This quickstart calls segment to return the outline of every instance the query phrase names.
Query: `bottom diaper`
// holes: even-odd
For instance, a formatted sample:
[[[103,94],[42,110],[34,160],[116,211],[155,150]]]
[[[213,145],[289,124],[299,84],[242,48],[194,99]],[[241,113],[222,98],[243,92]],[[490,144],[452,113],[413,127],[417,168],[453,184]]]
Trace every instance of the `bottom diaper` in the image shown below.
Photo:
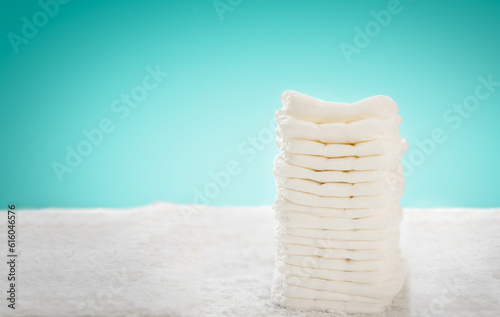
[[[375,284],[370,284],[341,280],[335,280],[306,276],[291,275],[289,270],[284,267],[276,267],[273,289],[275,292],[287,297],[311,299],[335,300],[340,298],[333,294],[341,294],[366,297],[376,300],[389,300],[397,294],[403,285],[407,272],[407,268],[406,261],[400,259],[387,268],[392,268],[392,274],[387,275],[387,279]],[[309,292],[309,295],[305,295],[304,289],[327,292],[323,293]],[[348,272],[354,275],[355,272]],[[360,297],[355,300],[360,301]],[[330,294],[330,297],[325,296]]]

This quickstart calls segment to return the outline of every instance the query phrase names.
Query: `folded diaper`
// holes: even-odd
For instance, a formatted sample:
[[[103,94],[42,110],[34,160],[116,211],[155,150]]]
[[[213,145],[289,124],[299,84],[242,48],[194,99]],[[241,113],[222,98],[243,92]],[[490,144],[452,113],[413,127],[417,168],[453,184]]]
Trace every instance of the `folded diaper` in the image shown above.
[[[318,123],[352,122],[369,118],[387,118],[396,115],[398,111],[397,105],[390,97],[381,95],[370,97],[352,104],[333,102],[326,102],[294,91],[288,90],[281,95],[281,100],[283,103],[283,109],[285,113],[293,117],[311,122]]]
[[[354,196],[368,196],[379,195],[398,190],[404,187],[404,181],[403,177],[398,177],[397,179],[383,178],[372,182],[350,183],[340,182],[326,183],[322,183],[306,179],[297,178],[275,177],[277,186],[304,192],[321,196],[349,197]]]
[[[361,156],[371,156],[389,153],[397,150],[406,143],[406,140],[398,136],[389,135],[375,140],[351,144],[327,143],[302,139],[285,138],[278,136],[276,139],[276,143],[279,149],[284,152],[298,154],[316,155],[328,157]]]
[[[275,237],[276,240],[284,243],[323,248],[334,248],[352,250],[382,250],[396,247],[399,242],[399,232],[394,232],[392,236],[379,241],[375,240],[345,240],[339,239],[339,240],[328,238],[323,239],[319,238],[314,238],[295,236],[284,231],[280,231]]]
[[[279,136],[294,139],[303,139],[328,143],[355,143],[380,139],[389,135],[398,133],[398,126],[401,122],[401,118],[397,116],[391,119],[382,120],[373,118],[365,119],[348,123],[328,123],[318,124],[284,115],[278,112],[276,116],[277,126],[276,134]]]
[[[395,251],[392,249],[368,250],[350,250],[335,248],[323,248],[283,243],[276,243],[276,247],[281,250],[278,251],[291,255],[314,256],[331,259],[345,259],[365,261],[366,260],[382,260],[391,255]]]
[[[300,277],[287,274],[278,275],[278,282],[284,283],[283,288],[286,289],[286,285],[293,285],[293,286],[317,290],[354,295],[369,297],[379,299],[390,299],[399,291],[404,281],[404,277],[406,274],[406,269],[397,265],[396,265],[392,274],[387,281],[385,281],[379,284],[369,284],[343,281],[329,280],[313,277]],[[289,292],[282,292],[281,295],[291,297],[299,297],[290,290]]]
[[[402,216],[402,210],[399,202],[405,187],[401,158],[408,147],[404,138],[399,135],[399,125],[401,121],[396,103],[387,96],[374,96],[352,104],[326,102],[292,91],[287,91],[282,94],[283,108],[276,112],[276,143],[281,152],[275,159],[273,172],[277,186],[277,195],[273,207],[278,224],[276,228],[276,267],[272,291],[274,303],[290,308],[324,310],[352,313],[374,313],[383,311],[401,288],[404,282],[407,269],[399,248],[399,226]]]
[[[386,228],[378,229],[366,229],[344,230],[318,229],[300,228],[290,227],[283,224],[279,224],[276,229],[277,235],[284,233],[300,237],[321,239],[344,240],[348,240],[379,241],[391,238],[400,228],[393,226],[387,226]]]
[[[289,276],[306,277],[314,277],[329,280],[349,282],[354,282],[368,284],[382,284],[389,280],[394,273],[394,267],[388,267],[378,271],[349,271],[329,269],[316,269],[286,264],[277,260],[276,265],[277,274]]]
[[[370,303],[351,301],[342,301],[322,300],[314,299],[292,298],[286,297],[274,292],[273,298],[274,302],[281,306],[295,309],[304,310],[339,311],[349,313],[380,313],[389,305],[385,302],[377,303]]]
[[[394,166],[397,161],[401,160],[403,152],[399,152],[395,153],[391,153],[373,156],[357,157],[348,157],[332,158],[299,154],[286,154],[282,153],[283,159],[285,162],[293,165],[315,170],[332,171],[370,170],[385,170]]]
[[[278,255],[279,259],[276,262],[276,272],[275,276],[280,279],[280,282],[286,282],[297,286],[320,290],[326,290],[348,294],[361,295],[378,298],[383,298],[384,296],[377,297],[372,294],[361,294],[360,289],[364,289],[370,291],[374,288],[384,288],[390,291],[392,285],[401,282],[401,275],[405,275],[408,269],[406,261],[400,257],[398,250],[383,260],[348,260],[324,258],[316,256],[285,255]],[[336,284],[330,282],[348,283],[352,283],[353,289],[346,288],[341,290],[336,290],[332,287]],[[311,272],[314,270],[319,270],[310,275],[306,272]],[[329,283],[322,284],[322,280]],[[377,264],[385,264],[377,267]],[[318,277],[312,276],[320,274]],[[373,275],[377,278],[372,279]],[[306,284],[302,281],[308,281]],[[297,278],[291,279],[292,276]],[[301,282],[296,282],[300,279]]]
[[[308,168],[293,165],[285,161],[283,155],[279,154],[274,161],[274,168],[273,172],[275,176],[280,177],[296,178],[307,179],[323,183],[343,182],[348,183],[355,183],[375,181],[384,178],[398,178],[403,177],[403,171],[401,162],[395,163],[384,170],[342,171],[327,171],[315,170]]]
[[[357,295],[334,292],[329,291],[317,290],[301,287],[294,284],[283,284],[283,290],[279,295],[289,298],[297,298],[302,299],[309,298],[313,298],[316,300],[343,301],[379,304],[387,302],[387,299],[380,299]]]
[[[331,217],[340,218],[357,218],[368,217],[384,213],[390,208],[396,204],[396,201],[390,202],[388,205],[376,208],[360,208],[356,209],[340,208],[318,207],[303,205],[292,202],[286,199],[278,193],[276,199],[273,205],[273,210],[283,210],[294,211],[298,213],[304,214],[313,214],[319,216]]]
[[[402,285],[403,280],[402,278],[403,272],[399,272],[394,275],[392,279],[379,285],[373,284],[367,284],[350,282],[334,281],[310,277],[305,277],[283,276],[284,280],[283,282],[291,286],[295,286],[292,290],[281,295],[289,297],[298,298],[299,296],[292,291],[296,289],[295,287],[301,287],[316,290],[362,296],[385,300],[392,298],[398,292]]]
[[[396,205],[384,213],[370,217],[358,218],[336,218],[320,216],[309,214],[298,213],[293,211],[283,210],[279,209],[275,210],[275,217],[281,223],[289,227],[316,229],[347,230],[360,229],[382,229],[400,222],[402,217],[402,210],[400,205]]]
[[[347,271],[376,271],[383,270],[387,267],[392,267],[399,259],[400,255],[397,253],[391,257],[381,260],[361,260],[339,259],[333,259],[316,256],[293,255],[285,254],[279,254],[278,252],[277,260],[292,265],[315,269],[321,269]]]
[[[302,276],[298,276],[290,275],[287,269],[284,271],[277,268],[275,272],[275,282],[273,286],[274,292],[283,296],[293,298],[305,298],[339,301],[351,301],[369,303],[382,303],[388,299],[376,298],[360,295],[341,292],[336,292],[306,288],[299,286],[301,283]],[[285,281],[284,276],[289,276],[288,281]],[[348,272],[351,274],[357,274],[357,272]]]
[[[387,193],[382,195],[366,196],[358,196],[350,198],[348,197],[328,197],[315,195],[294,190],[285,188],[278,188],[278,192],[286,199],[292,202],[303,205],[319,207],[342,208],[379,208],[384,206],[396,199],[400,199],[402,194],[402,189],[394,193]]]

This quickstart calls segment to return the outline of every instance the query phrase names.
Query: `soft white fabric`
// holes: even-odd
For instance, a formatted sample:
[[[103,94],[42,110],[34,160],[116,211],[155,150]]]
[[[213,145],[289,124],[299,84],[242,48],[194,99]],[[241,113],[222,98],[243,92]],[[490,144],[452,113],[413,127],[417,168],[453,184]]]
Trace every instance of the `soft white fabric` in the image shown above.
[[[391,135],[375,140],[351,144],[327,143],[323,143],[311,140],[276,137],[276,144],[281,151],[290,153],[299,154],[316,155],[328,157],[362,156],[369,156],[389,153],[400,148],[404,144],[400,136]]]
[[[349,197],[354,196],[366,196],[381,195],[386,193],[404,188],[404,181],[403,177],[399,177],[398,179],[384,178],[371,182],[351,183],[338,182],[330,183],[322,183],[306,179],[279,177],[275,177],[277,187],[281,187],[296,190],[321,196]]]
[[[290,189],[278,187],[278,191],[282,197],[292,202],[303,205],[318,207],[341,208],[351,208],[355,209],[360,208],[379,208],[387,205],[392,201],[400,199],[403,191],[398,189],[393,193],[388,193],[383,195],[367,196],[358,196],[350,198],[346,197],[325,197],[302,192]]]
[[[206,208],[161,203],[138,208],[114,210],[111,218],[106,217],[109,209],[79,210],[79,215],[68,215],[68,209],[51,209],[35,212],[19,207],[18,238],[21,263],[19,267],[19,305],[15,312],[7,309],[5,298],[0,306],[0,317],[55,317],[84,316],[74,301],[80,300],[95,306],[94,317],[114,317],[189,316],[226,317],[240,316],[251,317],[341,317],[346,315],[331,308],[331,302],[323,307],[329,312],[303,311],[282,308],[271,301],[271,286],[274,272],[275,250],[273,240],[276,223],[271,206]],[[369,317],[438,316],[468,317],[472,316],[499,317],[500,279],[498,269],[500,262],[500,209],[435,209],[405,209],[401,232],[402,250],[409,262],[410,272],[407,285],[395,298],[388,310]],[[6,214],[0,211],[0,237],[7,237],[7,219]],[[97,297],[100,290],[108,290],[108,285],[117,290],[109,297]],[[0,243],[0,255],[6,256],[7,243]],[[5,280],[7,264],[1,264],[0,275]],[[1,290],[5,292],[5,282],[0,282]],[[317,306],[323,301],[309,301]],[[109,273],[117,269],[118,277]]]
[[[284,138],[297,139],[303,139],[327,143],[355,143],[369,141],[392,136],[399,134],[398,126],[401,122],[401,117],[395,116],[384,120],[372,118],[365,119],[348,123],[328,123],[318,124],[311,122],[284,115],[279,109],[276,114],[276,119],[277,127],[276,132],[277,136]]]
[[[403,175],[402,164],[398,161],[384,170],[356,171],[318,171],[311,169],[293,165],[286,162],[285,161],[282,155],[276,155],[274,162],[274,167],[273,172],[275,176],[280,177],[296,178],[307,179],[323,183],[338,182],[354,183],[376,181],[386,177],[400,179]]]
[[[110,317],[137,316],[161,317],[166,316],[201,316],[203,309],[200,287],[201,273],[200,260],[203,250],[197,231],[186,220],[181,206],[163,203],[131,209],[53,209],[37,211],[25,210],[22,206],[17,206],[17,289],[17,305],[15,311],[7,308],[7,301],[2,298],[0,317],[57,317],[80,316]],[[5,213],[0,212],[0,237],[6,237],[7,217]],[[2,263],[0,270],[2,292],[7,290],[2,278],[7,276],[7,264]],[[7,253],[7,243],[0,243],[0,253],[4,257]]]
[[[352,104],[335,102],[326,102],[295,91],[287,90],[281,95],[281,99],[285,113],[296,118],[317,123],[351,122],[361,120],[368,118],[385,118],[393,116],[399,111],[397,105],[390,97],[381,95],[369,97]]]

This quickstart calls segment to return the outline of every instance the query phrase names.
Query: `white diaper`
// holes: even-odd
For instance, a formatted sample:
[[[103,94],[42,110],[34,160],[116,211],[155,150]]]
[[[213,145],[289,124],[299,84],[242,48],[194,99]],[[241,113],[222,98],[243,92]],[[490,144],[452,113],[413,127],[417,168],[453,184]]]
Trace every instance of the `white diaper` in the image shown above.
[[[395,256],[391,258],[380,260],[365,260],[361,261],[357,260],[339,259],[332,259],[315,256],[292,255],[280,254],[277,259],[291,265],[316,269],[338,270],[353,271],[376,271],[383,270],[388,266],[394,265],[394,261],[399,260],[399,256]]]
[[[280,295],[277,293],[273,293],[273,301],[278,305],[294,309],[303,310],[315,310],[333,312],[358,313],[379,313],[385,310],[388,304],[383,301],[380,303],[370,303],[351,301],[316,300],[296,298],[291,298]]]
[[[297,212],[279,209],[275,209],[275,217],[279,222],[288,227],[297,228],[320,229],[342,230],[365,229],[382,229],[399,223],[402,219],[402,209],[400,205],[396,204],[386,212],[381,214],[370,217],[358,218],[338,218],[319,216],[312,214],[297,213]]]
[[[329,269],[315,269],[291,265],[278,261],[276,263],[276,269],[278,274],[291,276],[306,277],[315,277],[330,280],[361,283],[368,284],[379,284],[387,282],[394,273],[394,267],[388,267],[379,271],[348,271]]]
[[[275,178],[277,186],[304,192],[321,196],[351,197],[352,196],[366,196],[381,195],[388,192],[397,191],[404,187],[404,178],[400,176],[396,179],[383,178],[372,182],[352,183],[337,182],[333,183],[322,183],[310,180],[297,178],[291,178],[277,177]]]
[[[276,144],[281,151],[290,153],[299,154],[315,155],[329,157],[362,156],[369,156],[389,153],[399,149],[404,144],[406,144],[406,140],[401,138],[399,135],[390,135],[376,140],[351,144],[327,143],[323,143],[315,141],[301,139],[297,139],[278,137],[276,139]]]
[[[290,244],[279,242],[275,245],[280,250],[277,252],[283,252],[289,255],[314,256],[331,259],[346,259],[363,261],[370,260],[382,260],[391,255],[395,251],[392,249],[368,250],[350,250],[334,248],[321,248],[309,246]]]
[[[311,169],[293,165],[286,162],[281,154],[275,157],[273,171],[275,176],[280,177],[296,178],[307,179],[323,183],[338,182],[354,183],[375,181],[384,178],[399,178],[403,176],[403,170],[401,162],[396,162],[391,166],[384,170],[348,171],[318,171]]]
[[[312,122],[319,123],[344,122],[344,123],[371,118],[387,118],[396,115],[398,111],[397,105],[390,97],[381,95],[370,97],[351,104],[347,103],[327,102],[311,97],[295,91],[287,90],[280,96],[283,103],[283,108],[285,113],[296,118]]]
[[[389,281],[376,285],[372,285],[368,284],[328,280],[310,277],[302,277],[284,276],[284,282],[290,285],[316,290],[349,294],[370,297],[372,298],[385,300],[390,299],[397,294],[397,293],[401,288],[404,281],[403,277],[406,272],[401,271],[399,272],[396,271]],[[298,296],[290,291],[288,297],[298,298]]]
[[[278,193],[275,201],[273,205],[273,210],[286,210],[293,211],[297,212],[301,214],[313,214],[319,216],[331,217],[338,218],[356,218],[369,217],[387,212],[388,208],[392,208],[393,204],[398,203],[395,201],[385,206],[377,208],[348,209],[342,208],[337,208],[315,207],[297,204],[292,202],[285,199]]]
[[[302,309],[314,309],[325,310],[340,309],[345,312],[368,313],[380,312],[388,305],[390,304],[391,300],[402,287],[407,270],[405,262],[401,260],[392,267],[392,274],[388,274],[388,278],[382,282],[377,284],[370,284],[345,281],[330,280],[305,276],[295,276],[287,272],[287,274],[281,274],[279,268],[276,270],[273,287],[274,301],[279,304],[288,307]],[[356,274],[356,272],[348,272],[351,274]]]
[[[300,280],[303,276],[296,276],[292,275],[290,270],[286,268],[290,266],[285,265],[281,267],[276,267],[275,274],[275,282],[273,285],[273,289],[276,293],[286,297],[297,298],[301,298],[318,299],[338,301],[351,301],[369,303],[380,303],[386,300],[384,299],[376,298],[342,292],[334,292],[322,290],[310,289],[299,286],[296,284],[300,284]],[[290,283],[288,283],[281,277],[285,275],[291,277]],[[356,272],[341,272],[347,274],[359,274]]]
[[[283,224],[279,224],[276,229],[276,235],[284,234],[288,234],[299,237],[320,239],[341,240],[370,241],[379,241],[389,239],[396,233],[399,232],[399,226],[388,226],[387,228],[379,229],[370,229],[366,230],[362,229],[350,230],[337,230],[319,229],[299,228],[289,227]]]
[[[346,197],[327,197],[315,195],[294,190],[285,188],[278,188],[278,191],[282,197],[292,202],[303,205],[318,207],[341,208],[378,208],[383,207],[395,200],[399,200],[402,195],[402,190],[395,193],[390,193],[382,195],[370,196],[358,196],[350,198]]]
[[[327,238],[325,239],[295,236],[284,231],[281,231],[275,235],[275,240],[284,243],[323,248],[333,248],[353,250],[379,250],[383,249],[394,248],[399,245],[399,232],[394,232],[391,237],[381,240],[339,240]]]
[[[384,120],[372,118],[356,121],[349,123],[328,123],[318,124],[298,119],[284,115],[278,111],[276,115],[277,128],[276,133],[279,137],[284,137],[294,139],[303,139],[328,143],[356,143],[374,140],[393,135],[399,134],[398,126],[401,122],[401,117],[397,116],[393,118]]]
[[[385,170],[392,167],[400,161],[403,154],[402,152],[397,152],[395,153],[391,153],[373,156],[357,157],[349,157],[331,158],[320,156],[315,156],[299,154],[290,154],[282,153],[280,154],[285,162],[290,164],[296,166],[317,170],[327,171],[328,170],[332,171],[371,170]]]
[[[300,297],[293,293],[293,290],[287,290],[287,285],[323,291],[370,297],[377,299],[389,299],[393,297],[401,287],[404,281],[404,276],[407,270],[399,265],[400,261],[392,266],[393,270],[393,274],[390,275],[389,279],[379,284],[370,284],[332,280],[328,280],[320,278],[312,277],[295,276],[286,274],[277,274],[275,282],[282,283],[282,291],[281,295],[289,297]]]

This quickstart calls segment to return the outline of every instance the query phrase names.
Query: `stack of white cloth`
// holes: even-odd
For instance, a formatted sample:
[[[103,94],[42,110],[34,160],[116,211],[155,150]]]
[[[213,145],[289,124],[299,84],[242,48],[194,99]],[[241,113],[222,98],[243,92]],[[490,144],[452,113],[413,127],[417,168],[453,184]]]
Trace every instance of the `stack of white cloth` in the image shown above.
[[[402,211],[399,201],[403,193],[404,181],[401,159],[407,148],[406,140],[400,137],[398,126],[401,122],[396,103],[388,96],[374,96],[352,104],[322,101],[294,91],[285,91],[281,97],[284,106],[276,112],[277,132],[276,142],[281,152],[275,159],[274,172],[277,185],[277,197],[273,207],[278,223],[276,234],[277,255],[272,294],[274,301],[281,306],[305,310],[317,310],[353,313],[378,313],[388,307],[403,285],[407,271],[405,260],[401,256],[399,246],[399,225],[401,221]]]

